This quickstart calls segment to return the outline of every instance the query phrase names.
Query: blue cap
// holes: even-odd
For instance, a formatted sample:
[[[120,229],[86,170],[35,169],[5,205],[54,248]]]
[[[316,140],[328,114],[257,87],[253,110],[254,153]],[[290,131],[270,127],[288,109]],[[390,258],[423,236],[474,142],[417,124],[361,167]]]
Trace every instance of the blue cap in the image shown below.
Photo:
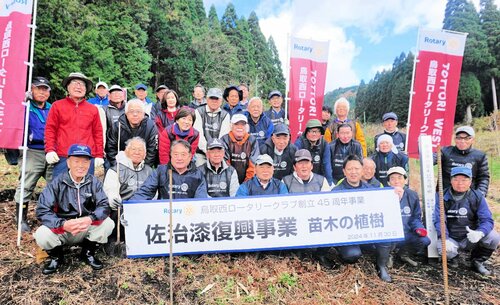
[[[268,99],[270,99],[274,96],[277,96],[282,97],[282,95],[280,91],[278,90],[274,90],[270,92],[268,96]]]
[[[470,178],[472,178],[472,171],[470,168],[466,167],[455,167],[451,169],[451,177],[453,177],[457,175],[462,175],[466,176]]]
[[[136,91],[137,90],[141,89],[146,91],[147,90],[147,86],[141,83],[135,86]]]
[[[287,125],[283,124],[280,123],[275,126],[274,127],[273,133],[274,135],[278,135],[283,134],[290,135],[290,131]]]
[[[82,144],[75,144],[71,145],[68,151],[68,157],[73,156],[85,156],[91,158],[92,156],[90,147]]]
[[[388,112],[390,113],[385,113],[382,118],[383,121],[385,121],[390,119],[395,120],[397,121],[398,119],[397,115],[393,112]]]

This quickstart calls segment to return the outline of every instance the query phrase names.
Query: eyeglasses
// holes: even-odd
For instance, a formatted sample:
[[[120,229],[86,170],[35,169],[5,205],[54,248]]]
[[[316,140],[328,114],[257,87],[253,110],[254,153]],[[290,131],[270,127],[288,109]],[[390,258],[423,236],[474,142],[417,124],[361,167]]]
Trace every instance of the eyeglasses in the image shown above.
[[[80,80],[73,80],[69,83],[75,86],[85,87],[85,82],[84,82]]]
[[[319,134],[322,132],[319,130],[315,129],[311,129],[307,132],[313,134]]]
[[[455,140],[458,141],[462,140],[464,141],[471,140],[472,138],[472,136],[462,137],[457,136],[456,138],[455,136]]]

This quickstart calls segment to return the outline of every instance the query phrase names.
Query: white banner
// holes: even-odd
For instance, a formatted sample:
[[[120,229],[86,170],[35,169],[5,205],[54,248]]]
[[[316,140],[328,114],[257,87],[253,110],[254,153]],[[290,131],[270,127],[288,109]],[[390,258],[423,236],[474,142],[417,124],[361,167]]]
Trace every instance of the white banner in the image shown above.
[[[433,29],[420,29],[418,39],[419,37],[418,46],[420,51],[426,51],[442,53],[446,54],[459,56],[463,56],[467,34],[468,33],[461,33],[443,30]]]
[[[240,252],[343,245],[382,242],[399,241],[404,239],[400,210],[399,199],[391,188],[358,191],[334,192],[234,198],[222,198],[177,200],[173,201],[173,255],[227,252]],[[134,201],[124,203],[124,217],[127,222],[125,233],[128,257],[133,258],[169,255],[169,201]]]

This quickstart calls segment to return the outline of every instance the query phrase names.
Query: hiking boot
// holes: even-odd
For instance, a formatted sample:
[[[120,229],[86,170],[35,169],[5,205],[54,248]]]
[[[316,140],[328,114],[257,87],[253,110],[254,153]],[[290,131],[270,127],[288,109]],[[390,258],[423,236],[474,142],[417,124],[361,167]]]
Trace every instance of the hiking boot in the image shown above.
[[[82,243],[82,250],[80,255],[80,259],[85,263],[95,270],[100,270],[103,268],[103,264],[95,255],[95,253],[98,247],[98,243],[87,240],[89,239],[84,239]]]
[[[417,267],[418,265],[418,263],[412,259],[410,257],[408,254],[404,253],[404,254],[399,255],[399,259],[404,262],[409,264],[410,265],[414,267]]]
[[[49,260],[45,265],[43,271],[42,269],[42,274],[47,275],[51,274],[56,272],[59,267],[64,263],[64,257],[63,246],[59,246],[47,251],[46,251],[49,256]]]
[[[457,268],[459,267],[458,258],[459,257],[454,257],[456,258],[448,259],[447,262],[447,266],[450,268]]]
[[[21,232],[26,233],[31,231],[31,229],[27,221],[28,206],[28,202],[25,202],[23,205],[22,217],[21,222]],[[20,205],[19,203],[16,203],[16,218],[15,216],[16,222],[16,226],[17,226],[19,222],[18,220]]]
[[[472,263],[472,269],[477,272],[484,276],[489,276],[491,275],[491,271],[490,271],[485,267],[483,262],[481,261],[473,260]]]

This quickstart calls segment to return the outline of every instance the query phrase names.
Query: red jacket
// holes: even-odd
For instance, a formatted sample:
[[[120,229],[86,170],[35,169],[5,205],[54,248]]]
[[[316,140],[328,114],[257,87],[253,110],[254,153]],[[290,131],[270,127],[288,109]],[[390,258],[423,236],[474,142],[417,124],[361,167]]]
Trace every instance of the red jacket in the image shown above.
[[[84,100],[77,104],[71,98],[67,97],[53,103],[48,115],[45,132],[45,152],[55,151],[59,157],[67,157],[68,148],[73,144],[84,144],[90,147],[94,158],[104,158],[103,137],[103,131],[97,107]]]
[[[182,139],[187,141],[191,145],[191,149],[192,157],[194,156],[198,147],[199,137],[199,132],[192,127],[187,131],[181,131],[178,127],[177,123],[175,123],[161,132],[159,138],[159,158],[160,164],[168,164],[170,160],[170,148],[171,144],[174,140],[178,140]]]

